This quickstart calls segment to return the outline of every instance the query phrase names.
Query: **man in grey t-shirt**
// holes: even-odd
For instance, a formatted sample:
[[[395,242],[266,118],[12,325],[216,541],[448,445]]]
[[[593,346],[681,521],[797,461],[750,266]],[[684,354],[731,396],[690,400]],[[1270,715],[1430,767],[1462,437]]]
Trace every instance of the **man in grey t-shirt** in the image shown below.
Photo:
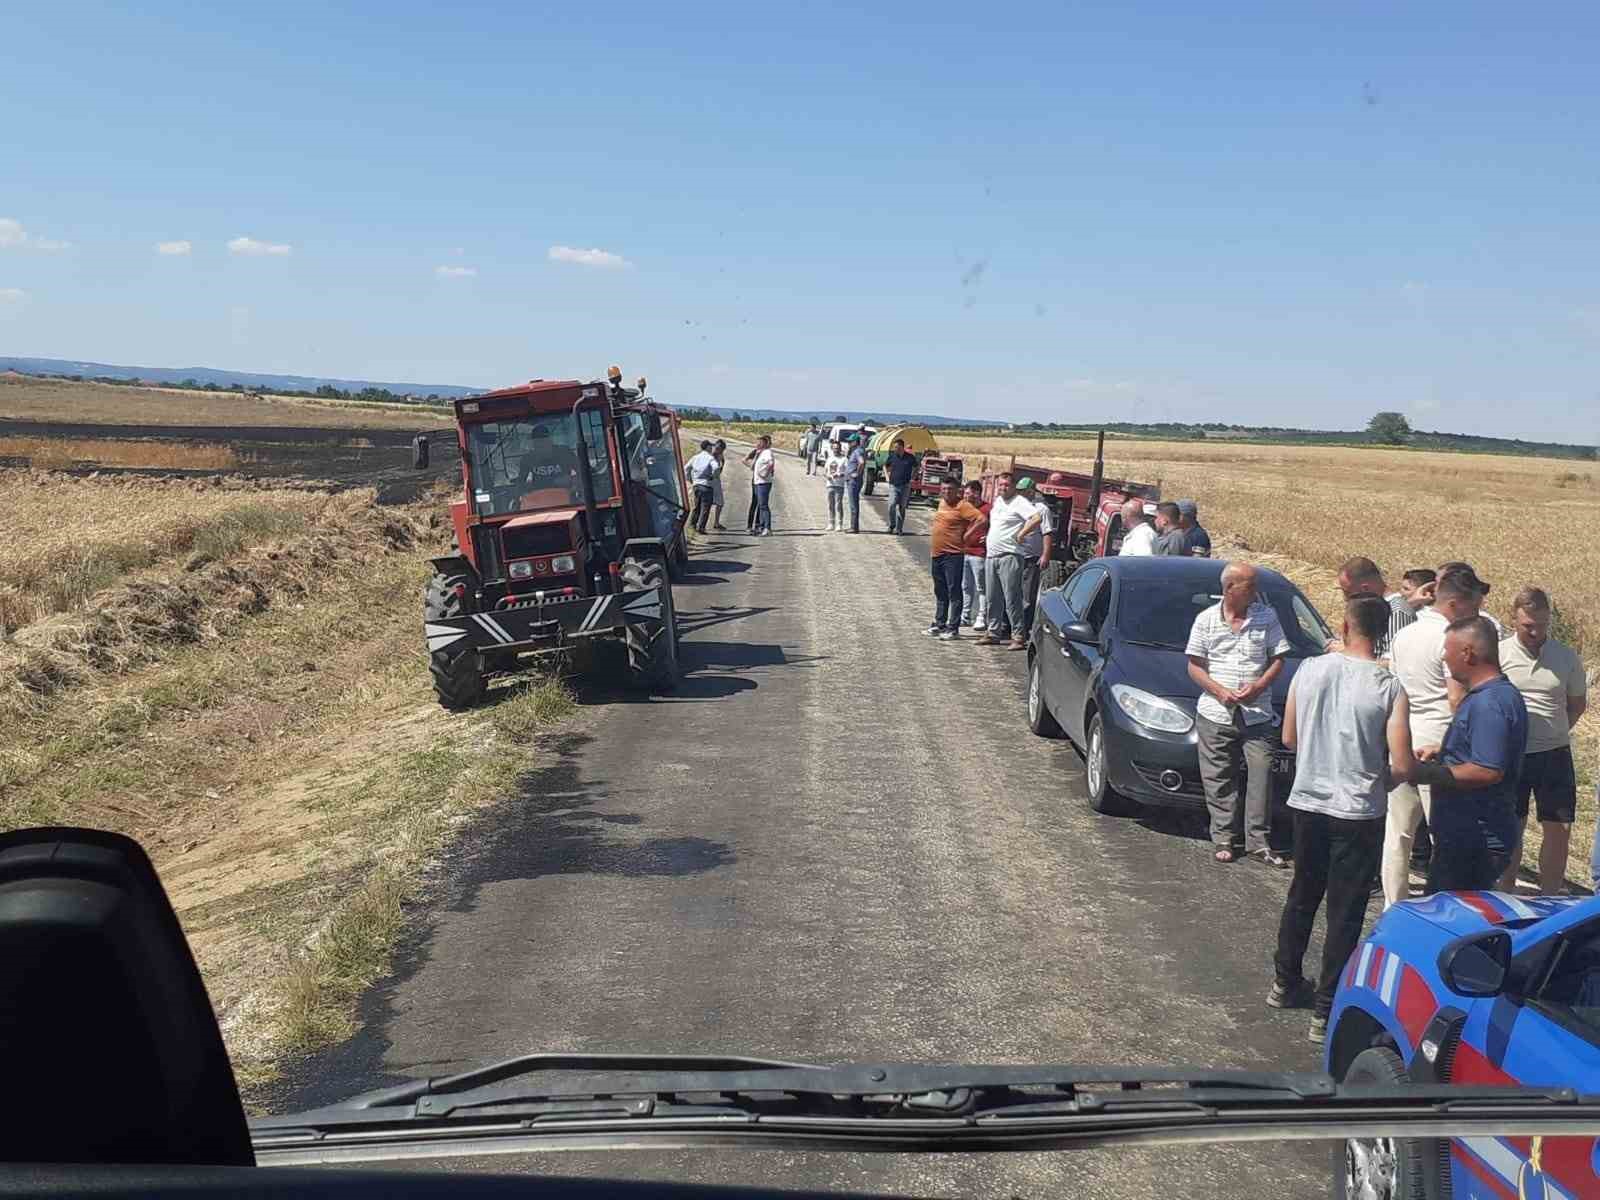
[[[1266,1003],[1274,1008],[1312,1002],[1311,1041],[1322,1042],[1339,975],[1360,939],[1365,910],[1382,851],[1389,788],[1414,770],[1407,696],[1399,679],[1376,658],[1376,647],[1388,629],[1389,606],[1380,596],[1356,595],[1347,601],[1342,635],[1344,650],[1304,661],[1290,686],[1282,734],[1285,746],[1296,751],[1296,776],[1288,801],[1294,820],[1293,879],[1280,922],[1274,982]],[[1327,900],[1326,931],[1320,976],[1314,989],[1301,973],[1318,908]]]

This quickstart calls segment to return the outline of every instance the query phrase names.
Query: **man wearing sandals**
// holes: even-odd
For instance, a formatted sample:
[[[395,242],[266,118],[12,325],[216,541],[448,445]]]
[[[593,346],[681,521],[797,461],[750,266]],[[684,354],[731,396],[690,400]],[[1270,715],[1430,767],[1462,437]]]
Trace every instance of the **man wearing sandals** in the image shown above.
[[[1197,711],[1199,769],[1211,818],[1211,831],[1216,862],[1233,863],[1242,851],[1257,862],[1281,868],[1288,864],[1267,845],[1270,825],[1271,765],[1276,719],[1270,691],[1291,648],[1274,609],[1258,597],[1257,569],[1247,563],[1233,562],[1221,574],[1222,599],[1196,616],[1186,648],[1189,675],[1201,690]],[[1241,783],[1245,794],[1242,812],[1239,803]]]

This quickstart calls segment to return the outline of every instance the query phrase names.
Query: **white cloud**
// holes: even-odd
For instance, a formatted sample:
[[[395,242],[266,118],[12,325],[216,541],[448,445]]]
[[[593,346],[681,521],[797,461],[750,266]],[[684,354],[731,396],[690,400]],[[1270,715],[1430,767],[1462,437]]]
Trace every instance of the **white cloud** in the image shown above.
[[[476,267],[440,265],[435,268],[435,274],[442,278],[460,278],[475,277],[477,273]]]
[[[192,244],[187,240],[158,242],[155,247],[156,254],[164,256],[188,256],[192,250]]]
[[[5,304],[18,303],[26,299],[27,294],[23,289],[12,287],[0,288],[0,302]]]
[[[42,251],[56,251],[69,248],[70,243],[63,241],[40,237],[27,232],[21,222],[13,218],[0,218],[0,249],[20,249]]]
[[[547,256],[549,261],[570,263],[583,266],[610,269],[625,268],[633,265],[622,256],[597,248],[583,249],[559,245],[549,247]]]
[[[284,256],[290,254],[291,246],[287,244],[263,242],[247,236],[239,236],[227,242],[227,249],[234,254],[250,256]]]

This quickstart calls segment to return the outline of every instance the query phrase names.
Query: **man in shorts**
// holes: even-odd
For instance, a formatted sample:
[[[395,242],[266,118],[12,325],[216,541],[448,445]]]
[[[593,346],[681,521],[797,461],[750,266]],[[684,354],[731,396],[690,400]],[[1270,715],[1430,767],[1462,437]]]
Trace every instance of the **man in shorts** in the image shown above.
[[[1501,669],[1522,695],[1529,717],[1528,743],[1516,792],[1518,821],[1516,849],[1499,889],[1513,892],[1521,854],[1521,845],[1531,798],[1542,832],[1539,867],[1540,892],[1547,895],[1564,894],[1571,825],[1576,813],[1576,783],[1570,731],[1586,710],[1586,674],[1583,662],[1571,648],[1549,635],[1553,607],[1546,592],[1536,587],[1526,587],[1513,601],[1513,634],[1500,642]]]

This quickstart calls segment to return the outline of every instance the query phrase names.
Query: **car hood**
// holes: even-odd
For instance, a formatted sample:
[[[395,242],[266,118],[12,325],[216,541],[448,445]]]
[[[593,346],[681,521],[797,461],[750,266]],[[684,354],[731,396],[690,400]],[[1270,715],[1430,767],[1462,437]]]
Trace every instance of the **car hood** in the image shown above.
[[[1200,690],[1189,676],[1187,656],[1181,651],[1120,640],[1114,645],[1113,658],[1117,669],[1112,682],[1125,683],[1156,695],[1183,703],[1191,710],[1200,695]],[[1289,685],[1301,659],[1291,656],[1285,660],[1285,668],[1274,683],[1272,691],[1276,709],[1281,712],[1285,706]]]
[[[1472,891],[1440,894],[1404,902],[1396,906],[1426,921],[1452,939],[1510,923],[1524,929],[1539,921],[1565,912],[1575,904],[1583,902],[1587,897],[1519,897],[1497,892]]]

